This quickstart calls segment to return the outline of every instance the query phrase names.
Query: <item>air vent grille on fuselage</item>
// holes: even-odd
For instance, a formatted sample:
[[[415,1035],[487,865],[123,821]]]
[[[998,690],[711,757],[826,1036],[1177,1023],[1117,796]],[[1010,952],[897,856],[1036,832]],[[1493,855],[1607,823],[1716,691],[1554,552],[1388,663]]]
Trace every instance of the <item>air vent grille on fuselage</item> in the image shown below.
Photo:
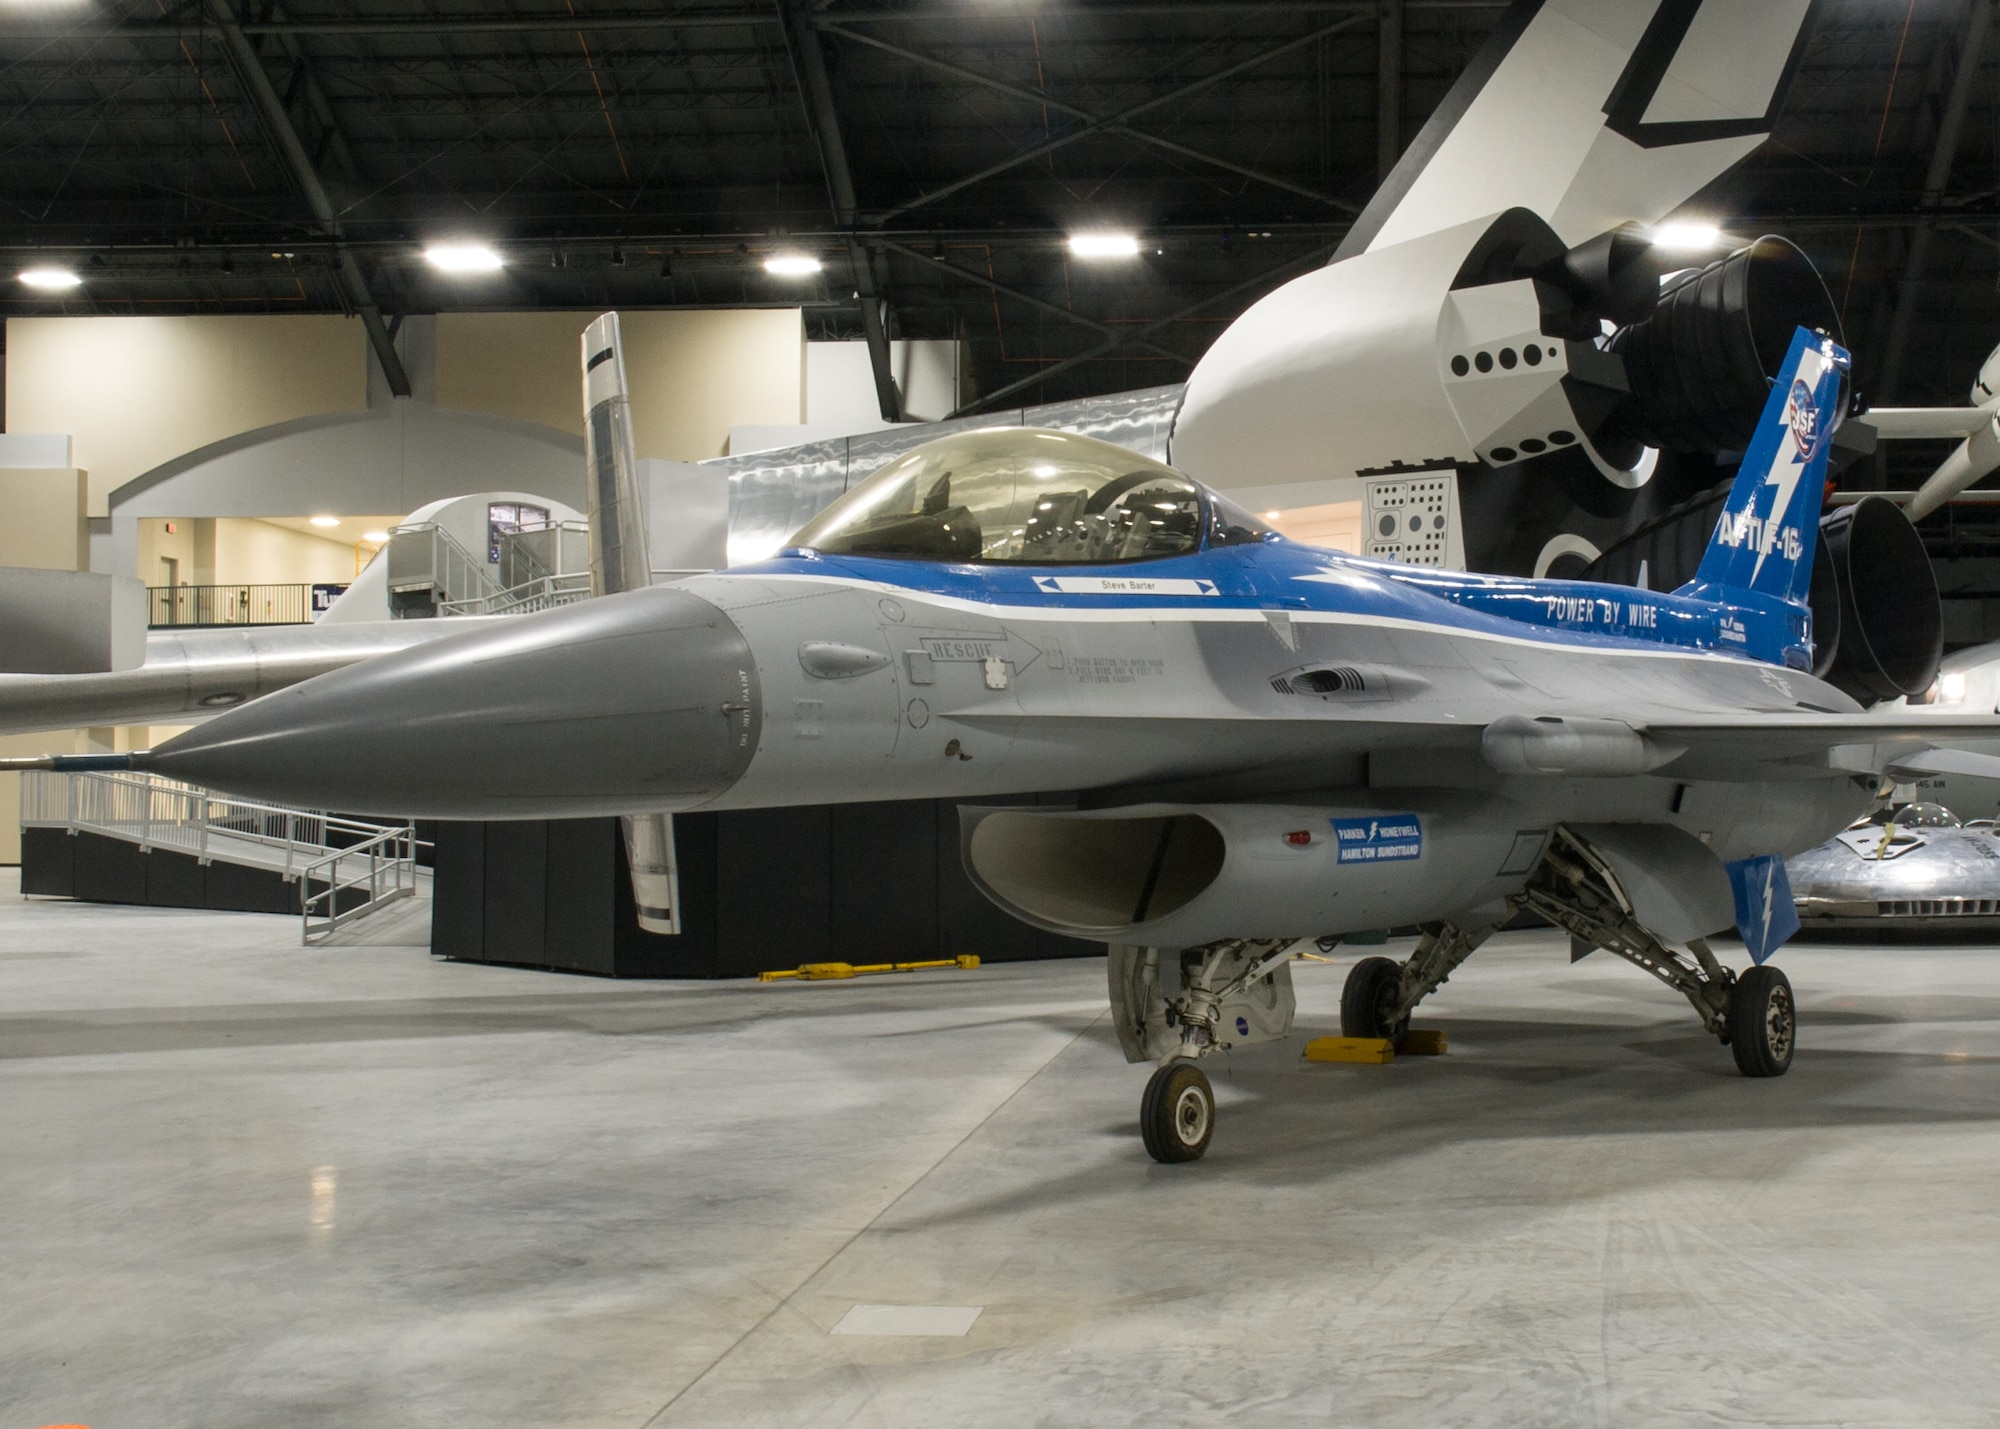
[[[1357,695],[1369,693],[1369,685],[1362,672],[1352,667],[1337,666],[1306,669],[1272,678],[1272,687],[1281,694],[1319,695]]]

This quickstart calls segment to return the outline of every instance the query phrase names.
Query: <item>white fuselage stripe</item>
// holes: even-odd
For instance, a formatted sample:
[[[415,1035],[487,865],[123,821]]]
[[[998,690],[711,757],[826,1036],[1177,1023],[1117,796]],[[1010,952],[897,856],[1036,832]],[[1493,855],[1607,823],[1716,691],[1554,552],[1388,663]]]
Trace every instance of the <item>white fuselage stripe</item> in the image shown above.
[[[1093,622],[1258,623],[1271,614],[1285,614],[1295,623],[1359,626],[1434,634],[1548,651],[1599,656],[1720,662],[1732,667],[1779,668],[1744,656],[1677,646],[1654,646],[1636,641],[1617,645],[1575,644],[1563,639],[1509,635],[1455,625],[1373,614],[1272,608],[1205,608],[1197,598],[1170,605],[1094,609],[1076,606],[1017,605],[975,600],[854,577],[820,575],[759,573],[744,579],[820,584],[861,590],[965,613],[1005,619]],[[722,570],[713,576],[727,578],[730,573]],[[1568,632],[1552,631],[1553,638]]]

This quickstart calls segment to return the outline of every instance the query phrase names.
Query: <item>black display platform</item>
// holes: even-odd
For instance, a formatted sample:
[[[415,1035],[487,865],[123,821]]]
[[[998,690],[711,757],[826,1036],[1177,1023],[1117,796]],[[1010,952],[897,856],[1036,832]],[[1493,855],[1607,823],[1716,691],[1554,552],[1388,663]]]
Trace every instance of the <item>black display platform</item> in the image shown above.
[[[138,844],[93,833],[31,827],[22,829],[21,893],[31,896],[65,897],[87,901],[167,907],[299,915],[299,882],[286,880],[279,872],[217,862],[204,866],[192,855],[160,848],[142,852]]]
[[[437,824],[431,951],[448,958],[627,977],[723,978],[828,961],[868,964],[973,955],[994,962],[1102,955],[1102,945],[1038,932],[1000,912],[975,890],[959,865],[957,805],[949,801],[903,801],[675,816],[683,933],[670,938],[638,929],[619,824],[614,819]]]

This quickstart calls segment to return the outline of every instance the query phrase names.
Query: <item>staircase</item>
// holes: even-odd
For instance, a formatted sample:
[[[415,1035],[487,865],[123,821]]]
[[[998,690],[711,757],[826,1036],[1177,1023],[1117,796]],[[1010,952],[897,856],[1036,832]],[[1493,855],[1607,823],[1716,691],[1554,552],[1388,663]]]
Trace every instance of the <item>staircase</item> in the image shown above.
[[[393,527],[386,551],[386,580],[392,614],[400,618],[437,616],[444,607],[478,601],[496,594],[499,588],[489,573],[486,559],[467,550],[443,525],[426,522]]]

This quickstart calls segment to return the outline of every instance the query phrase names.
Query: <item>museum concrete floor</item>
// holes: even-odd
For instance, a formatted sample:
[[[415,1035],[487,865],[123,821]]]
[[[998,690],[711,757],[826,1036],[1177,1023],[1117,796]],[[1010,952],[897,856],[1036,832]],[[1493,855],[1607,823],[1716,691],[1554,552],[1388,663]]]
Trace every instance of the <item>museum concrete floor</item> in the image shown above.
[[[1305,1065],[1294,1042],[1214,1067],[1223,1119],[1206,1161],[1172,1169],[1148,1161],[1133,1126],[1145,1069],[1123,1065],[1106,1024],[1099,963],[1067,962],[831,984],[625,984],[431,961],[417,904],[356,926],[348,946],[302,951],[291,919],[22,902],[0,882],[0,1426],[127,1426],[1162,1425],[1992,1425],[2000,1412],[2000,952],[1802,947],[1785,955],[1808,1021],[1791,1076],[1749,1083],[1671,995],[1607,955],[1572,967],[1553,937],[1516,934],[1480,953],[1421,1019],[1450,1031],[1450,1056],[1377,1067]],[[1343,962],[1300,969],[1301,1028],[1332,1029]],[[859,1305],[960,1307],[904,1325],[965,1334],[882,1336]]]

